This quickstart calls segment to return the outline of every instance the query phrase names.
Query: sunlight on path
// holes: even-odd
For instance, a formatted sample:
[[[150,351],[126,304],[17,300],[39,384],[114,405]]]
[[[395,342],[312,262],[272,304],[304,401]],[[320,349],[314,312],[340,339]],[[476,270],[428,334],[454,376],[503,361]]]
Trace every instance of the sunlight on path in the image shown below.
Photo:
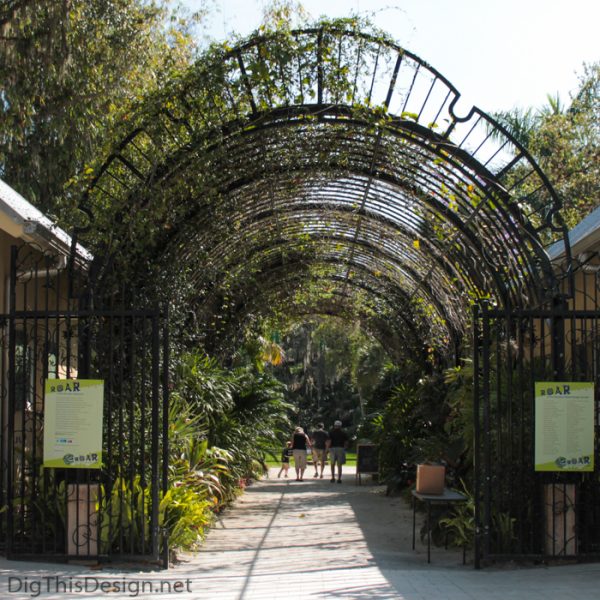
[[[412,511],[402,499],[386,497],[379,486],[370,485],[356,486],[352,469],[347,468],[342,486],[309,477],[302,483],[276,478],[277,469],[271,471],[271,478],[252,485],[222,517],[208,535],[202,551],[185,557],[168,571],[141,571],[139,564],[106,564],[100,568],[0,560],[0,599],[25,600],[35,597],[46,600],[87,599],[122,600],[130,598],[173,600],[409,600],[599,600],[600,564],[576,564],[557,567],[502,565],[475,571],[470,563],[463,567],[461,550],[432,549],[432,564],[427,564],[426,547],[418,540],[416,551],[412,550]],[[74,593],[52,590],[36,594],[32,588],[15,591],[17,580],[29,583],[59,580],[62,586],[89,583],[97,588],[90,593]],[[135,593],[135,585],[142,583],[152,585],[150,593]]]
[[[210,598],[209,590],[220,598],[234,598],[240,600],[254,598],[384,598],[398,597],[374,563],[374,559],[367,547],[367,543],[348,498],[349,486],[354,486],[354,475],[349,473],[343,486],[309,478],[301,483],[291,480],[268,480],[254,484],[226,515],[221,525],[209,534],[205,549],[191,562],[204,573],[203,590]]]

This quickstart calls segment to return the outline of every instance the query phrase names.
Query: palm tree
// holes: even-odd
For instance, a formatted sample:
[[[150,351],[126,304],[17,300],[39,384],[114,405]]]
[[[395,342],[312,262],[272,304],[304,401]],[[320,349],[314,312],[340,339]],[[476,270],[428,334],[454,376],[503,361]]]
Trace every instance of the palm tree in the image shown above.
[[[530,107],[525,109],[517,107],[507,111],[500,111],[491,114],[495,120],[500,124],[522,145],[527,149],[530,145],[533,133],[539,130],[543,123],[550,118],[565,114],[567,109],[562,102],[557,91],[556,95],[548,94],[546,104],[536,109]],[[499,134],[496,130],[492,134]]]

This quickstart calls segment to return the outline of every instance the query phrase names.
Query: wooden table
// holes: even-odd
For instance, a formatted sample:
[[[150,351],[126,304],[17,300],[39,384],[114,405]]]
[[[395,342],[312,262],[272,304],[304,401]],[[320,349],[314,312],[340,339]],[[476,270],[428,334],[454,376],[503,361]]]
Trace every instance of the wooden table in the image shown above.
[[[468,498],[463,494],[447,488],[445,488],[442,494],[426,494],[420,493],[413,489],[412,492],[413,516],[412,549],[415,549],[416,512],[416,504],[418,500],[426,503],[427,511],[427,520],[426,524],[427,530],[427,562],[430,563],[431,529],[430,525],[431,509],[431,504],[435,503],[444,504],[448,504],[466,502]],[[465,561],[465,550],[463,547],[463,565]]]

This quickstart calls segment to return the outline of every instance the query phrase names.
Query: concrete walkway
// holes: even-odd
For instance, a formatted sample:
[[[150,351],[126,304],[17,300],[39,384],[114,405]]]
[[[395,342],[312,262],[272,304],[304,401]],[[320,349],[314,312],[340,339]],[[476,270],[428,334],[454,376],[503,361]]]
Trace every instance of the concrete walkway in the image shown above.
[[[463,567],[461,551],[432,548],[432,564],[427,564],[426,546],[418,540],[416,550],[412,551],[412,512],[402,499],[386,497],[382,488],[368,483],[358,487],[351,469],[346,469],[342,486],[308,476],[304,482],[276,478],[276,471],[271,471],[271,477],[255,484],[223,515],[209,535],[202,551],[186,557],[169,571],[144,572],[106,566],[100,570],[71,566],[0,561],[0,598],[19,600],[27,598],[179,598],[203,600],[300,600],[316,599],[491,600],[496,599],[527,600],[597,600],[600,596],[600,564],[521,568],[491,568],[475,571],[470,563]]]

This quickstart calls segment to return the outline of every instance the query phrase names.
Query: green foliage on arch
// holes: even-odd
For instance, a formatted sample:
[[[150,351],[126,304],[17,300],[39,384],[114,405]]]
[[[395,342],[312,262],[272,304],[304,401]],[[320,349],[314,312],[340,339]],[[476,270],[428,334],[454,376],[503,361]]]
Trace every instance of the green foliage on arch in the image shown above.
[[[161,51],[170,45],[180,52],[155,56],[160,86],[141,78],[126,99],[115,101],[108,112],[109,134],[87,145],[99,153],[97,163],[82,165],[84,153],[75,160],[83,167],[57,208],[73,224],[87,221],[74,204],[82,194],[81,210],[93,219],[79,237],[98,255],[98,290],[107,294],[124,283],[149,302],[170,302],[183,337],[192,327],[191,339],[226,337],[250,315],[252,301],[262,310],[272,302],[290,303],[297,310],[313,302],[317,310],[346,312],[352,304],[362,320],[395,321],[417,317],[416,330],[432,328],[431,342],[459,335],[466,327],[470,305],[484,296],[501,305],[537,302],[552,287],[552,277],[539,239],[554,231],[556,200],[549,189],[539,214],[531,218],[522,214],[519,185],[508,193],[503,186],[521,168],[532,170],[526,186],[541,179],[535,164],[507,138],[501,150],[481,134],[491,119],[476,110],[465,120],[457,118],[452,109],[460,94],[441,74],[362,19],[322,20],[297,31],[291,28],[283,10],[272,23],[233,45],[214,44],[189,66],[190,49],[185,30],[155,30]],[[140,31],[164,13],[147,11],[130,32],[143,40]],[[127,72],[127,53],[118,56],[127,79],[139,73],[138,62]],[[78,26],[96,4],[80,8]],[[98,48],[112,48],[100,28]],[[82,121],[69,133],[77,141]],[[120,4],[115,0],[105,8],[118,12]],[[282,291],[282,269],[290,274]],[[121,22],[141,8],[135,4]],[[56,14],[64,23],[75,17]]]

